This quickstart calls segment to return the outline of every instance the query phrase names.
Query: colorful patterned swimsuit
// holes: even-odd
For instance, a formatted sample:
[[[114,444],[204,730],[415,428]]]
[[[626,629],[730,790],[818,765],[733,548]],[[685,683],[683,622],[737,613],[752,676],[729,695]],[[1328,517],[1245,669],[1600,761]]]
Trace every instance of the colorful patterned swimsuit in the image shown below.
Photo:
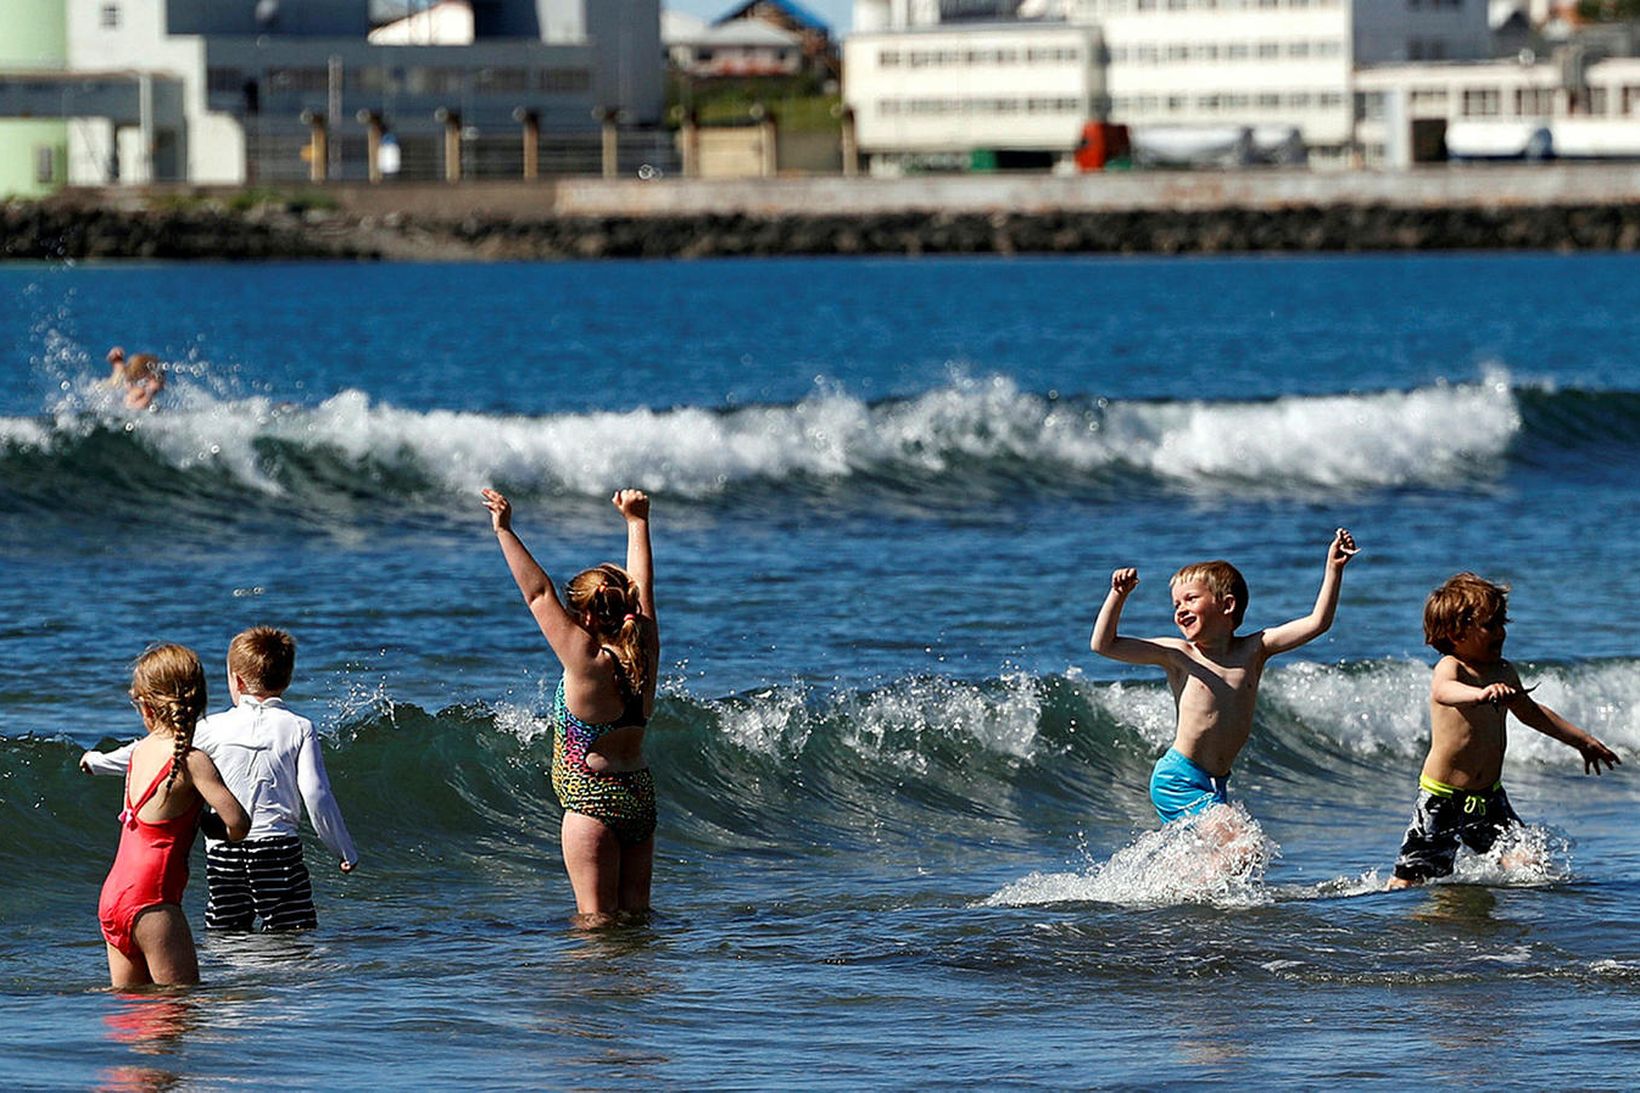
[[[657,818],[653,777],[648,767],[630,771],[594,771],[586,763],[586,755],[598,739],[616,729],[647,724],[642,712],[643,696],[631,690],[619,661],[615,661],[616,680],[626,698],[626,707],[613,722],[589,724],[568,711],[562,677],[556,693],[554,708],[554,743],[551,781],[563,809],[592,817],[610,828],[621,843],[629,845],[645,842],[653,836]]]

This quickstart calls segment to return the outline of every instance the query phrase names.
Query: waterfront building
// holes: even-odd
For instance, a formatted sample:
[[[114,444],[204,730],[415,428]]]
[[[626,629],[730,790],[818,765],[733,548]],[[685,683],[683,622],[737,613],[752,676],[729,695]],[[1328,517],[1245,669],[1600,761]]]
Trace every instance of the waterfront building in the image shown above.
[[[804,58],[802,41],[797,35],[762,21],[739,20],[711,25],[690,26],[687,22],[669,20],[680,32],[666,36],[665,45],[672,64],[678,71],[694,78],[739,77],[790,77],[801,71]]]
[[[1356,73],[1356,139],[1366,166],[1398,168],[1437,159],[1501,159],[1640,160],[1640,57],[1617,57],[1588,62],[1574,49],[1546,59],[1529,56],[1492,62],[1377,66]]]
[[[159,180],[230,184],[317,179],[380,179],[381,148],[391,145],[402,177],[454,179],[607,170],[613,157],[619,170],[673,155],[661,131],[664,95],[658,0],[472,0],[473,39],[466,45],[371,43],[369,0],[260,0],[229,4],[216,0],[6,0],[29,5],[32,19],[60,18],[65,26],[64,63],[54,77],[22,72],[13,60],[0,75],[0,117],[50,110],[67,118],[67,178],[77,184]],[[0,144],[0,155],[15,161],[17,151]]]
[[[67,152],[68,130],[66,120],[58,117],[0,118],[0,199],[8,195],[37,196],[55,189],[67,181]],[[67,65],[66,20],[62,0],[6,0],[6,25],[0,31],[0,70],[49,74],[62,71]]]
[[[855,118],[860,149],[878,171],[973,162],[975,150],[996,149],[998,163],[1046,158],[1065,165],[1090,119],[1125,124],[1137,132],[1278,129],[1295,132],[1314,164],[1344,166],[1352,160],[1354,75],[1360,65],[1485,57],[1490,49],[1486,0],[855,0],[855,33],[845,41],[845,99]]]

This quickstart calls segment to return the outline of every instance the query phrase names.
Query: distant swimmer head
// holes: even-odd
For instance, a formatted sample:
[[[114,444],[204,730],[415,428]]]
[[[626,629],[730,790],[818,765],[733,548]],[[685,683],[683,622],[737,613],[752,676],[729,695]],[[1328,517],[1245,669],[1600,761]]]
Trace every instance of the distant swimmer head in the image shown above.
[[[1175,573],[1170,580],[1170,587],[1175,591],[1175,616],[1177,621],[1185,614],[1195,614],[1197,610],[1222,610],[1225,606],[1229,606],[1232,628],[1240,626],[1244,617],[1249,595],[1246,581],[1237,569],[1227,561],[1215,560],[1187,565]],[[1211,604],[1189,605],[1180,602],[1178,594],[1183,586],[1200,585],[1212,596]]]
[[[624,568],[613,563],[605,563],[579,573],[570,579],[565,588],[565,598],[569,607],[596,637],[610,645],[620,661],[630,683],[635,689],[641,688],[648,677],[648,666],[642,640],[641,603],[637,586]]]
[[[130,695],[150,729],[160,727],[171,733],[175,740],[175,763],[169,781],[174,781],[180,771],[183,757],[191,746],[195,726],[206,710],[208,701],[205,675],[198,657],[190,648],[176,644],[164,644],[150,648],[139,657],[133,665]]]
[[[1466,636],[1485,630],[1491,643],[1501,649],[1507,622],[1507,602],[1510,586],[1491,582],[1470,571],[1463,571],[1449,578],[1428,596],[1424,610],[1424,633],[1426,643],[1445,655],[1451,655]]]

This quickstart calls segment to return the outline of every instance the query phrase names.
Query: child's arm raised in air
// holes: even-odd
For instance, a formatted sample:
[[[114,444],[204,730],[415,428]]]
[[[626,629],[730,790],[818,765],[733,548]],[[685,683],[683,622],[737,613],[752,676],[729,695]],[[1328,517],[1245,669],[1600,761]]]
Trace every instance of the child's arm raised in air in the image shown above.
[[[1344,567],[1359,550],[1349,530],[1338,527],[1329,546],[1321,585],[1314,607],[1309,615],[1266,629],[1262,639],[1265,656],[1271,656],[1289,651],[1314,639],[1328,630],[1332,624],[1336,610]]]
[[[1176,652],[1171,646],[1157,641],[1125,637],[1118,634],[1120,614],[1127,598],[1139,581],[1137,569],[1129,567],[1115,570],[1112,574],[1110,589],[1095,622],[1090,641],[1092,651],[1109,658],[1129,663],[1165,665]]]
[[[491,488],[480,492],[492,518],[492,526],[514,579],[531,613],[556,656],[565,667],[577,671],[589,670],[599,651],[598,642],[570,616],[559,600],[550,579],[511,528],[512,507],[508,499]]]
[[[187,751],[185,762],[190,781],[205,801],[216,813],[222,822],[226,841],[237,842],[243,840],[250,830],[250,818],[240,803],[223,782],[214,763],[206,753],[196,747]]]
[[[635,489],[621,489],[613,496],[612,502],[626,521],[628,537],[626,557],[626,569],[637,588],[640,597],[641,613],[653,621],[655,617],[652,553],[649,526],[650,499],[643,491]]]

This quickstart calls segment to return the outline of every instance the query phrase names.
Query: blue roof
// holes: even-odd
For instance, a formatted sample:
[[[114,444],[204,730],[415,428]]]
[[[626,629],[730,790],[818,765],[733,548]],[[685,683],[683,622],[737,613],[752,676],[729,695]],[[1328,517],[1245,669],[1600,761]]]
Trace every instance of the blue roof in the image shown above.
[[[796,21],[809,28],[822,31],[829,35],[830,28],[827,22],[803,6],[790,0],[765,0],[784,11]],[[761,0],[749,0],[738,5],[714,21],[714,25],[726,22],[742,15]]]

